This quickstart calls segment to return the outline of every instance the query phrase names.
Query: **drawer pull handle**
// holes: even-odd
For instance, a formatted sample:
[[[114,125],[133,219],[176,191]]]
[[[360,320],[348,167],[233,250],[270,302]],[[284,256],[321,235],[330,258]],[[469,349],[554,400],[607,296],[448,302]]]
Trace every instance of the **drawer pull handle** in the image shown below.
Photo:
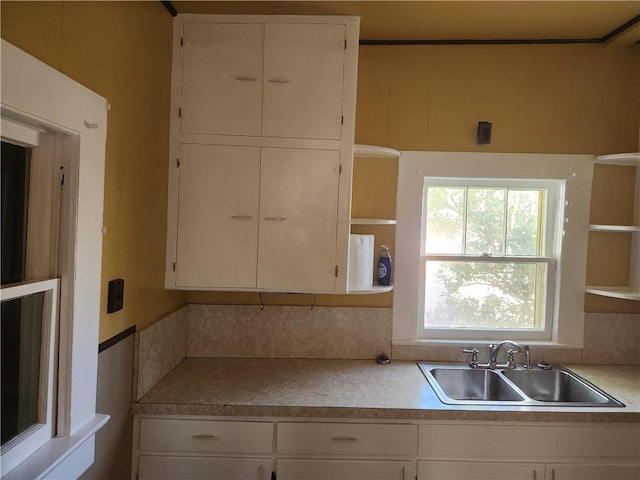
[[[357,437],[351,436],[335,436],[331,438],[333,441],[342,442],[352,442],[357,441]]]
[[[233,215],[231,218],[235,220],[249,220],[253,219],[253,216],[247,215]]]
[[[287,84],[291,83],[291,81],[286,79],[276,78],[272,79],[269,79],[268,82],[272,83],[283,84]]]
[[[192,435],[193,440],[194,439],[212,439],[212,440],[220,438],[219,437],[219,436],[212,434],[196,434]]]
[[[284,217],[265,217],[264,220],[267,221],[272,221],[281,222],[286,221],[286,218]]]
[[[258,78],[257,77],[249,76],[236,76],[235,79],[239,81],[246,81],[253,82],[258,80]]]

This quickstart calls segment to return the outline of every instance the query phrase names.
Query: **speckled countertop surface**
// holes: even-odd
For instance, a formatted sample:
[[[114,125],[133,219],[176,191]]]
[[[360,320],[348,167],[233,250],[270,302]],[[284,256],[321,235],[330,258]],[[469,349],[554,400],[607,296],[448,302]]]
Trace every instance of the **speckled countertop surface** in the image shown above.
[[[626,404],[625,408],[597,408],[494,406],[454,406],[442,404],[414,362],[394,361],[388,365],[378,365],[372,360],[195,358],[186,358],[139,401],[133,404],[133,414],[144,414],[351,418],[468,420],[618,422],[640,422],[640,366],[568,365],[571,369]]]

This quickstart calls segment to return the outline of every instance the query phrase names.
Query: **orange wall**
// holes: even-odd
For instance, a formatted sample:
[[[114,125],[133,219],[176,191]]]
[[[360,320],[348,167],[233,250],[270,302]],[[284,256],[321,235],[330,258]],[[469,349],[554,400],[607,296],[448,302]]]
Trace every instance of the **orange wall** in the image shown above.
[[[360,48],[356,142],[412,150],[583,153],[598,154],[639,150],[640,51],[637,47],[623,49],[592,45],[547,46],[365,46]],[[104,221],[107,229],[103,250],[103,304],[100,328],[101,341],[134,324],[141,330],[186,302],[258,304],[258,294],[215,292],[168,293],[163,289],[168,135],[168,107],[171,52],[171,18],[159,2],[1,2],[2,37],[108,98],[112,106],[109,116]],[[354,170],[354,215],[390,217],[395,210],[395,179],[398,162],[357,160]],[[392,294],[368,296],[317,296],[316,305],[392,306]],[[126,280],[125,310],[106,316],[107,280],[120,277]],[[588,296],[586,300],[586,311],[640,311],[640,303]],[[315,301],[313,295],[263,295],[266,304],[309,305]],[[475,129],[479,120],[493,121],[493,137],[491,145],[475,145]],[[354,233],[376,233],[376,245],[386,241],[393,248],[393,227],[356,227]],[[589,255],[589,275],[609,275],[600,265],[606,264],[607,253],[595,251]],[[606,198],[593,200],[597,212],[613,208]],[[624,252],[619,262],[624,269]]]
[[[356,132],[356,143],[388,146],[401,150],[468,151],[555,153],[591,153],[598,154],[635,151],[639,148],[640,48],[613,48],[600,45],[543,45],[536,46],[360,46]],[[355,159],[352,216],[393,217],[395,209],[397,162],[393,160]],[[623,282],[628,275],[629,250],[624,244],[615,249],[592,246],[588,260],[590,281]],[[625,193],[613,203],[605,194],[599,193],[591,204],[596,216],[608,218],[614,224],[619,213],[633,208],[633,190],[626,185]],[[372,296],[317,296],[316,305],[392,306],[392,293]],[[586,295],[585,311],[616,312],[640,312],[640,303]],[[189,303],[257,303],[257,295],[195,292],[187,295]],[[393,227],[352,227],[353,233],[375,233],[377,245],[387,243],[393,248]],[[311,304],[314,299],[309,295],[272,295],[264,295],[265,304]],[[475,139],[478,120],[493,122],[492,142],[488,145],[477,145]],[[596,185],[609,185],[620,180],[596,169]]]
[[[100,342],[133,325],[140,329],[148,326],[185,303],[184,294],[164,291],[164,255],[166,232],[166,198],[172,20],[160,2],[2,2],[0,12],[2,37],[108,99],[111,106],[108,116],[104,217],[105,234],[103,248]],[[125,278],[125,302],[123,311],[106,315],[107,282],[114,278]]]
[[[638,151],[640,116],[640,47],[615,48],[598,45],[546,45],[540,46],[370,46],[360,47],[356,142],[368,144],[380,144],[403,150],[582,153],[604,154]],[[634,205],[632,175],[609,168],[596,168],[594,174],[594,194],[591,205],[592,223],[632,223]],[[600,285],[620,285],[626,283],[629,273],[629,238],[604,239],[592,233],[589,247],[587,282]],[[640,302],[585,295],[585,312],[625,312],[640,313]],[[476,145],[475,140],[477,121],[493,122],[491,145]],[[395,200],[377,192],[368,193],[369,202],[379,201],[378,210]],[[605,192],[617,191],[615,200]]]

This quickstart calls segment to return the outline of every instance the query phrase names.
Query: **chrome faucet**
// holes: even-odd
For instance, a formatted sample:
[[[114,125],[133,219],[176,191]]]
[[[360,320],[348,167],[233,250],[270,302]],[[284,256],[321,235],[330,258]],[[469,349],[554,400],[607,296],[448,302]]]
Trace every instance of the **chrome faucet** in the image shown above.
[[[516,363],[513,356],[517,353],[522,353],[525,357],[525,361],[522,368],[529,369],[530,367],[530,350],[528,345],[521,346],[520,344],[509,340],[506,340],[497,344],[489,344],[490,349],[488,363],[488,367],[492,369],[497,367],[516,368]],[[505,345],[510,345],[516,349],[511,348],[507,350],[507,363],[502,365],[497,365],[497,357],[500,351]]]
[[[492,369],[499,368],[511,368],[515,369],[517,365],[514,358],[514,355],[519,353],[524,355],[525,359],[522,368],[527,369],[531,369],[530,353],[530,349],[528,345],[521,345],[512,341],[507,340],[496,344],[489,344],[489,358],[487,363],[479,363],[478,358],[479,351],[477,348],[467,349],[463,349],[463,353],[471,354],[471,358],[468,364],[470,368],[488,368]],[[507,349],[507,363],[503,364],[497,364],[497,357],[500,351],[505,345],[510,345],[512,348]]]

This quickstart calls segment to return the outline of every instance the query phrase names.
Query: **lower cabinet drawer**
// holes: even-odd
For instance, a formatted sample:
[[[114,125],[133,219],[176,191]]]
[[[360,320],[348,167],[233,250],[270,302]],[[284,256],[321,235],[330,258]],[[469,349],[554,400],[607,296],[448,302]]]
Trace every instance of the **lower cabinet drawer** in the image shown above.
[[[510,458],[578,458],[601,457],[605,451],[608,457],[629,458],[637,458],[640,454],[640,424],[596,424],[584,425],[552,424],[530,424],[514,425],[508,424],[440,423],[420,424],[419,431],[420,456],[424,459],[445,460],[479,460],[483,461],[502,460],[505,453],[495,449],[496,442],[509,442],[508,454]]]
[[[418,480],[493,480],[498,479],[521,480],[545,480],[545,463],[515,463],[481,462],[455,462],[433,461],[418,461]]]
[[[413,480],[415,476],[415,461],[373,461],[335,460],[278,460],[277,465],[277,480],[284,480],[404,480]]]
[[[417,425],[382,424],[310,423],[280,423],[277,427],[277,433],[278,439],[277,450],[279,454],[366,455],[381,455],[385,456],[414,455],[417,451]]]
[[[273,436],[273,424],[265,422],[244,422],[199,420],[148,418],[142,417],[140,421],[140,432],[139,449],[145,451],[172,452],[200,452],[244,454],[259,453],[272,454]]]
[[[139,459],[138,470],[139,480],[270,480],[272,468],[272,459],[187,457],[167,456],[151,456],[141,455]]]

